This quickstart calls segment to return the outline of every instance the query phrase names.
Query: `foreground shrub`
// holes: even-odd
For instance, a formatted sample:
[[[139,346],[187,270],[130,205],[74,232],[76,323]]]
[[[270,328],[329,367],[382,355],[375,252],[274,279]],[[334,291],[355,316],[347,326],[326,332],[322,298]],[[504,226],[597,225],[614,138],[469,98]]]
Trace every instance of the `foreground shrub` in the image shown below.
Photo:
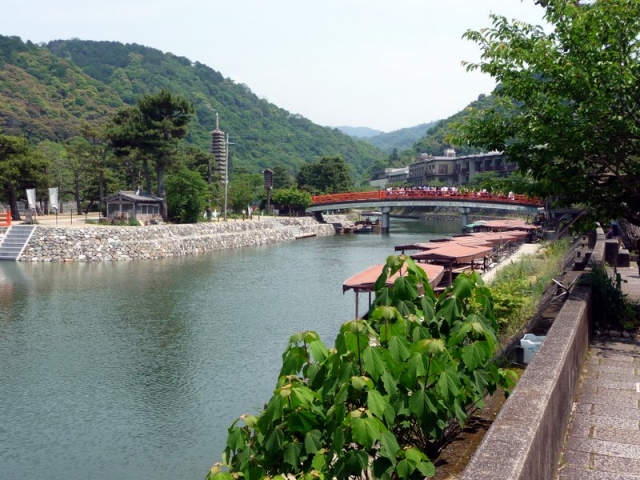
[[[464,425],[469,407],[482,404],[484,396],[500,387],[507,389],[512,386],[515,375],[490,363],[497,345],[491,295],[478,273],[459,276],[452,287],[436,298],[423,271],[407,257],[390,256],[375,286],[376,297],[367,319],[347,322],[341,328],[332,348],[327,348],[315,332],[303,332],[292,336],[283,355],[283,364],[273,396],[259,416],[243,415],[230,427],[222,464],[216,464],[208,475],[209,479],[230,479],[240,474],[249,479],[286,475],[325,479],[356,477],[391,479],[423,478],[434,475],[436,469],[430,459],[436,454],[452,424]],[[389,289],[386,280],[397,272],[402,273]]]

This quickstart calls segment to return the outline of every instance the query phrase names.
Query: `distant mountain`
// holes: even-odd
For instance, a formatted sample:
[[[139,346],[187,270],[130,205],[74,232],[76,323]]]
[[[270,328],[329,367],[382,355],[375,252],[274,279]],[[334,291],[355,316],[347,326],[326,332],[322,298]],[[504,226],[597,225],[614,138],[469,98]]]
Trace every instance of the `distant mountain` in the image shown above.
[[[81,123],[104,121],[119,108],[132,104],[143,95],[163,88],[189,99],[194,105],[196,113],[186,141],[208,151],[211,131],[215,128],[215,113],[219,114],[221,129],[229,134],[233,145],[230,149],[231,164],[255,172],[279,165],[295,173],[305,163],[317,161],[323,156],[339,155],[349,164],[355,176],[360,176],[375,162],[386,156],[381,150],[360,140],[354,139],[336,129],[317,125],[300,115],[291,113],[258,97],[245,84],[238,84],[204,64],[144,46],[103,41],[59,40],[40,46],[16,37],[0,36],[0,133],[25,135],[33,142],[44,140],[65,140],[78,134]]]
[[[412,152],[425,153],[433,155],[443,155],[446,148],[455,148],[457,155],[468,155],[482,152],[482,150],[476,147],[466,146],[459,146],[450,144],[444,140],[451,131],[451,125],[455,122],[459,122],[469,115],[472,110],[480,110],[492,106],[496,98],[491,95],[480,94],[476,100],[472,102],[461,111],[454,114],[446,119],[440,120],[431,125],[424,136],[415,142],[412,148]]]
[[[338,126],[337,129],[350,136],[356,138],[360,138],[364,139],[376,136],[376,135],[383,134],[384,132],[366,127],[360,127]]]
[[[425,136],[429,128],[437,123],[436,121],[422,124],[412,127],[405,128],[387,133],[383,133],[363,140],[390,154],[395,149],[400,151],[412,148],[416,141]]]

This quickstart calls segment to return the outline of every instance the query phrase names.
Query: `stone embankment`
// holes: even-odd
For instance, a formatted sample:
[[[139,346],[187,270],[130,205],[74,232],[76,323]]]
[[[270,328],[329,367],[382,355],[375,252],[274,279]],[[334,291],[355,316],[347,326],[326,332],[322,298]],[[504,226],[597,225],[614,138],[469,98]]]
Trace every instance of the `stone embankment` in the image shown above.
[[[158,225],[139,227],[87,225],[80,227],[72,227],[38,226],[19,260],[27,262],[88,262],[146,260],[198,254],[218,250],[293,241],[297,236],[306,234],[331,235],[335,233],[333,226],[319,223],[310,217],[266,218],[250,221],[218,222],[178,225]]]

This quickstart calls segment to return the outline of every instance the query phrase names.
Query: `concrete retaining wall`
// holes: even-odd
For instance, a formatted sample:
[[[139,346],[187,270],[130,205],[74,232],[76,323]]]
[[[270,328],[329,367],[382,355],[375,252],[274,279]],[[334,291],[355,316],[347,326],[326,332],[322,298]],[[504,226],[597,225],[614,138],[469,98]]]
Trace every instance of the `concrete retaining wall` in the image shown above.
[[[461,477],[464,480],[494,480],[498,479],[521,480],[529,479],[534,480],[554,478],[583,364],[589,347],[591,319],[591,310],[590,306],[591,292],[588,287],[576,287],[571,293],[547,334],[546,338],[492,425]],[[600,229],[591,259],[602,265],[604,257],[604,233]]]
[[[79,227],[38,226],[19,260],[27,262],[116,261],[144,260],[197,254],[217,250],[276,243],[295,240],[296,235],[314,233],[318,235],[333,235],[335,231],[332,225],[321,224],[308,217],[271,220],[203,223],[180,225],[156,225],[140,227],[87,225]]]

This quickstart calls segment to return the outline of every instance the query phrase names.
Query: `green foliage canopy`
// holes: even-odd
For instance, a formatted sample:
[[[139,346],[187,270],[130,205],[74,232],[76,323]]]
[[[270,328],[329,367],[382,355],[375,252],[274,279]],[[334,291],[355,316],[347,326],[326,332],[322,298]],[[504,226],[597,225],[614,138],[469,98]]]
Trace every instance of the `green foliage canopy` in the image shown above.
[[[408,258],[391,256],[375,285],[376,299],[367,320],[355,320],[343,324],[332,348],[327,348],[315,332],[302,332],[292,336],[283,357],[283,364],[274,395],[259,416],[243,415],[230,427],[223,462],[214,466],[208,476],[210,480],[231,479],[239,475],[251,479],[289,475],[307,479],[361,478],[368,469],[376,479],[416,479],[434,475],[436,469],[428,457],[436,452],[450,423],[464,424],[469,406],[481,403],[487,392],[493,393],[498,386],[508,387],[513,383],[511,374],[492,365],[490,361],[497,345],[490,293],[477,273],[459,276],[452,287],[436,298],[423,271]],[[387,279],[398,272],[402,273],[390,289],[386,284]]]
[[[39,151],[31,148],[24,137],[20,137],[0,134],[0,183],[10,207],[13,220],[20,220],[17,203],[20,192],[27,188],[34,188],[44,186],[48,162]]]
[[[201,213],[205,210],[208,191],[207,184],[198,172],[183,167],[179,170],[166,178],[166,192],[169,218],[176,219],[181,223],[196,223]]]
[[[143,96],[137,103],[135,107],[128,107],[120,110],[113,119],[108,131],[109,138],[113,146],[117,151],[126,152],[136,151],[143,156],[143,161],[153,160],[155,166],[157,195],[161,197],[165,196],[164,177],[166,169],[178,155],[178,143],[188,134],[188,127],[193,111],[193,107],[189,101],[166,90],[161,90],[156,93]],[[161,215],[166,219],[166,209]],[[147,178],[148,191],[151,183]]]
[[[296,176],[297,187],[314,193],[338,193],[352,191],[353,185],[347,164],[339,157],[323,157],[319,162],[303,165]]]
[[[291,210],[298,211],[303,211],[310,206],[312,201],[311,196],[308,192],[294,188],[278,189],[273,190],[272,197],[272,201],[273,205],[286,206]]]
[[[482,51],[480,63],[468,64],[468,69],[488,73],[500,83],[495,92],[496,104],[488,108],[474,110],[470,118],[458,128],[457,141],[504,152],[519,165],[520,169],[545,182],[550,192],[557,194],[561,205],[582,204],[597,218],[623,218],[640,226],[640,118],[637,113],[640,108],[640,3],[635,0],[596,0],[589,2],[550,0],[543,3],[545,19],[554,29],[548,33],[541,27],[492,15],[493,28],[466,32],[465,37],[479,45]]]

